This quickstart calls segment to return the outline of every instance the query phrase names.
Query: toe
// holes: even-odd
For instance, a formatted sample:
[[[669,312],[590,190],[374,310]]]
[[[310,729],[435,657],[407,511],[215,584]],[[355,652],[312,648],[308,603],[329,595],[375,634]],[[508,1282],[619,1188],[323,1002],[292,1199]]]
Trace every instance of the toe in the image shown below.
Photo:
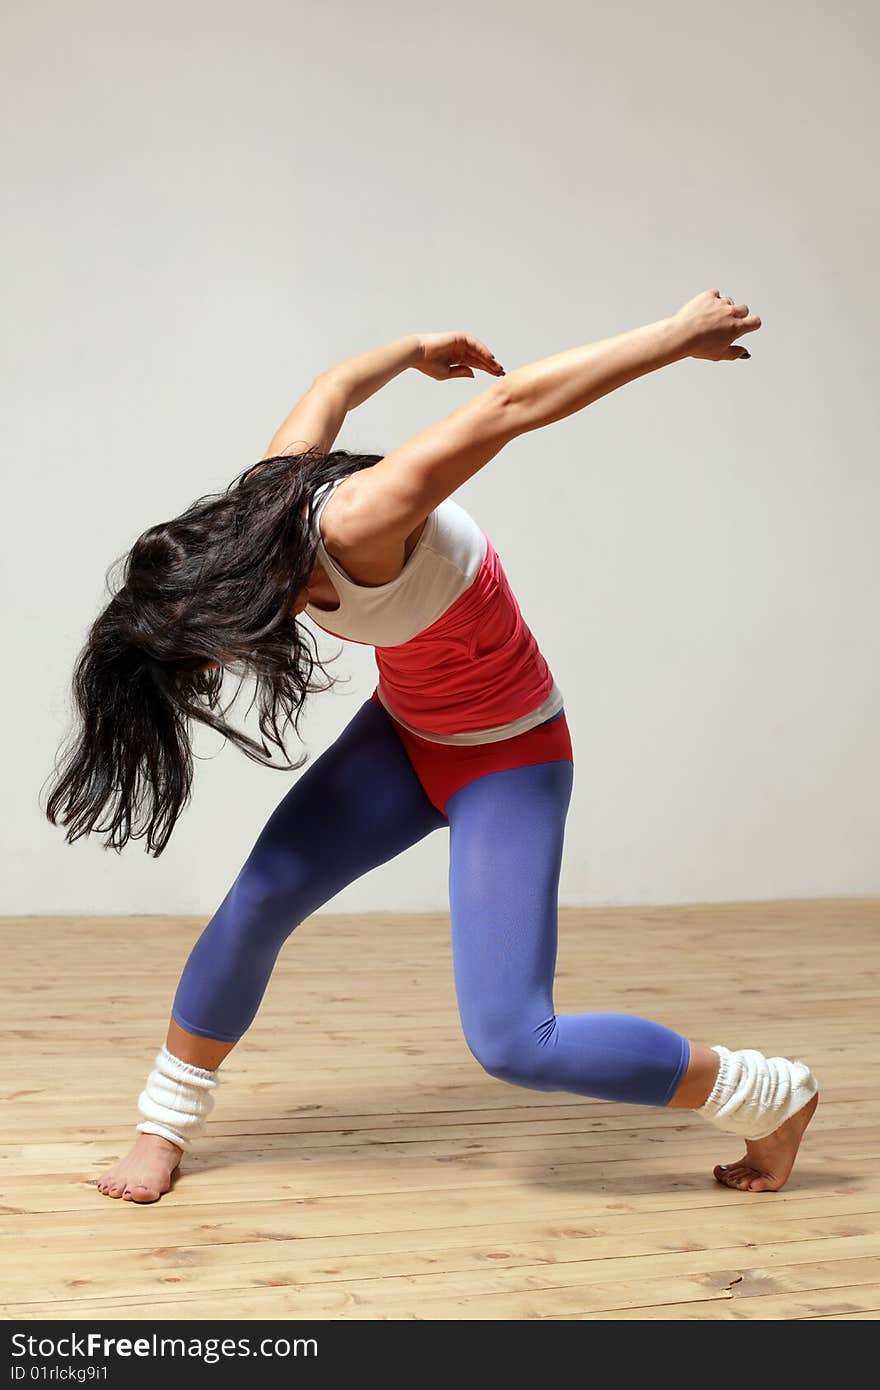
[[[725,1171],[721,1173],[720,1181],[730,1188],[742,1191],[754,1174],[742,1165],[738,1164],[730,1167]]]
[[[737,1180],[741,1175],[744,1170],[742,1164],[734,1164],[732,1165],[724,1165],[718,1170],[719,1174],[719,1180],[729,1185],[735,1184]]]
[[[735,1162],[721,1164],[717,1165],[715,1171],[722,1173],[729,1173],[742,1168],[748,1164],[748,1156],[747,1154]]]
[[[131,1199],[137,1203],[150,1203],[158,1200],[160,1195],[159,1191],[144,1184],[140,1184],[131,1189]]]

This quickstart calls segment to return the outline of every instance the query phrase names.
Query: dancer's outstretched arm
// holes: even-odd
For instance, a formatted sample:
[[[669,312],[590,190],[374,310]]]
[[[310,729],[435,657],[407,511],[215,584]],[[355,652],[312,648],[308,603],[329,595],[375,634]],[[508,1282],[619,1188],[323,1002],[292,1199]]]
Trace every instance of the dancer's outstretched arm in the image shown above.
[[[714,288],[698,294],[673,315],[604,340],[567,350],[507,373],[490,388],[385,456],[378,464],[353,476],[325,508],[323,525],[332,538],[333,554],[366,554],[371,543],[383,545],[407,537],[434,508],[483,467],[513,438],[575,413],[629,381],[690,356],[716,361],[748,358],[747,349],[734,345],[735,339],[760,327],[762,321],[743,304],[733,304]]]
[[[312,447],[326,453],[331,450],[347,414],[408,368],[415,368],[438,380],[474,375],[474,369],[484,370],[493,375],[503,375],[503,370],[489,349],[476,338],[457,333],[408,334],[388,344],[348,358],[319,375],[273,436],[264,458],[268,459],[283,453],[296,454]]]
[[[596,343],[562,352],[508,374],[504,384],[519,434],[538,428],[574,413],[621,386],[645,374],[690,356],[716,361],[749,358],[748,350],[733,340],[760,327],[761,319],[744,304],[734,304],[714,289],[699,293],[674,315]]]

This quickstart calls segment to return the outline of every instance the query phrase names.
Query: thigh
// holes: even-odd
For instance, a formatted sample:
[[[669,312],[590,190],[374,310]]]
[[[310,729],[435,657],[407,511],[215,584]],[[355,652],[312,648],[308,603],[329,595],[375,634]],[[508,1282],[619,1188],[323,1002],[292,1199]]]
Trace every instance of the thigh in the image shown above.
[[[392,858],[433,831],[446,825],[445,817],[430,803],[383,707],[367,699],[331,745],[306,768],[275,809],[260,834],[243,869],[271,881],[274,894],[295,885],[304,911],[311,911],[360,875]]]
[[[495,1036],[509,1026],[523,1027],[553,1017],[552,991],[556,960],[558,893],[566,821],[573,783],[573,763],[566,759],[490,773],[464,786],[445,805],[450,827],[449,889],[455,983],[464,1029],[471,1043],[486,1031]]]

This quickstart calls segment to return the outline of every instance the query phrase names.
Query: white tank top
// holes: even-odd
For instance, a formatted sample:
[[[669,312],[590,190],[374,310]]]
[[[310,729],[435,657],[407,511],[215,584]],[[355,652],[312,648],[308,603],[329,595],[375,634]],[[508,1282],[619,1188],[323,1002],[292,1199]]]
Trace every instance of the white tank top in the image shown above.
[[[326,631],[351,641],[374,646],[397,646],[411,639],[440,617],[471,584],[478,571],[486,549],[486,536],[465,510],[448,497],[428,516],[422,533],[399,575],[385,584],[370,587],[355,583],[325,549],[319,523],[324,507],[342,478],[319,490],[313,514],[320,563],[329,574],[341,604],[331,612],[308,605],[304,612]]]

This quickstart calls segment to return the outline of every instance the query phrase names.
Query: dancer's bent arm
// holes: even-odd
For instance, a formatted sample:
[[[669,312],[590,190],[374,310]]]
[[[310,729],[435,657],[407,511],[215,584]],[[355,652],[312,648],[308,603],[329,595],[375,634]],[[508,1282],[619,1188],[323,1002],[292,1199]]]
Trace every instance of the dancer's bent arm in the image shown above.
[[[332,498],[325,510],[325,524],[333,535],[334,553],[364,553],[371,542],[404,539],[435,507],[490,461],[511,439],[570,415],[632,380],[690,356],[716,361],[749,357],[746,348],[733,345],[736,338],[760,327],[762,321],[743,304],[733,304],[712,288],[697,295],[673,315],[604,340],[567,350],[507,373],[490,388],[385,456],[379,463],[346,481],[347,497],[338,503]]]
[[[329,453],[348,413],[377,392],[403,371],[413,367],[438,380],[474,375],[474,368],[502,376],[503,370],[489,349],[476,338],[456,333],[406,335],[388,344],[348,358],[318,375],[309,390],[293,408],[273,437],[263,458],[267,459],[285,453],[303,452],[311,447]]]

